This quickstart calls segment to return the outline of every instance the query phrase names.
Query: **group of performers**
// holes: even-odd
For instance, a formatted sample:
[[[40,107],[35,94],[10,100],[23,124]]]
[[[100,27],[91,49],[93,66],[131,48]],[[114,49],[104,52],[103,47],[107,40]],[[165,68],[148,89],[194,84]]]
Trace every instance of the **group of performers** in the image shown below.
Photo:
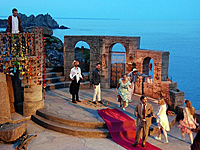
[[[156,118],[158,127],[158,135],[154,137],[157,140],[161,140],[161,131],[162,129],[165,139],[164,144],[169,143],[167,133],[167,131],[170,131],[169,123],[168,118],[166,113],[167,109],[167,105],[164,99],[160,98],[158,101],[159,106],[159,110],[155,116],[153,108],[151,104],[147,103],[147,98],[144,94],[140,98],[140,103],[136,107],[134,112],[137,119],[137,126],[135,138],[135,142],[131,146],[135,147],[138,145],[141,134],[139,133],[143,132],[142,137],[142,147],[146,147],[146,141],[148,136],[149,128],[151,125],[152,116]],[[191,149],[194,150],[200,149],[200,129],[199,125],[193,117],[195,109],[194,108],[189,100],[185,101],[186,106],[183,110],[183,117],[179,120],[180,125],[178,126],[180,129],[182,137],[178,138],[184,141],[185,137],[185,133],[189,135],[191,144]],[[137,80],[138,76],[148,77],[148,75],[140,74],[135,67],[128,75],[124,74],[122,76],[119,80],[116,90],[117,90],[117,99],[119,103],[118,107],[121,107],[124,111],[129,102],[131,102],[134,91],[134,85]],[[74,60],[73,65],[75,66],[71,69],[70,76],[72,81],[70,87],[70,92],[72,95],[72,102],[74,103],[81,102],[78,95],[80,83],[80,80],[83,79],[80,67],[78,67],[79,63],[78,61]],[[101,90],[100,85],[101,79],[100,72],[101,64],[97,63],[95,68],[92,73],[92,83],[94,88],[93,101],[92,103],[95,104],[99,103],[102,104],[101,97]],[[198,132],[194,140],[193,139],[192,132]],[[96,100],[97,97],[97,102]]]

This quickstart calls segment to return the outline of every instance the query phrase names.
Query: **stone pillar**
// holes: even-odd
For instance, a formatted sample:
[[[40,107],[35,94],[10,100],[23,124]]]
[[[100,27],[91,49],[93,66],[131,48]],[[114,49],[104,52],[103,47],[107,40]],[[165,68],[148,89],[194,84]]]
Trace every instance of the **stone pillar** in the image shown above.
[[[44,101],[42,97],[42,85],[35,85],[33,86],[29,86],[28,88],[24,88],[24,95],[23,112],[23,116],[30,116],[35,114],[37,110],[43,108],[44,106]]]
[[[14,96],[14,92],[13,88],[12,79],[10,75],[6,75],[7,86],[9,95],[10,107],[10,112],[13,113],[15,112],[15,108],[14,103],[15,101]]]
[[[6,75],[4,73],[0,73],[0,88],[1,86],[0,95],[0,124],[3,124],[7,122],[11,121],[10,105],[9,98],[8,90],[6,80]]]

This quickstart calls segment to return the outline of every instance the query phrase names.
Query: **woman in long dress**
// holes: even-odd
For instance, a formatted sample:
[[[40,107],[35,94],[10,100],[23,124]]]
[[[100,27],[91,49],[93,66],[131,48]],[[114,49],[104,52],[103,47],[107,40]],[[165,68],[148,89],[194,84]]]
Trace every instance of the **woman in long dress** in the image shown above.
[[[196,124],[197,124],[195,119],[193,117],[195,110],[195,108],[194,108],[189,100],[185,100],[185,102],[186,108],[183,109],[184,119],[179,121],[180,125],[177,126],[180,128],[182,138],[181,136],[179,139],[184,140],[185,140],[185,134],[188,134],[190,138],[191,144],[193,143],[193,135],[191,130],[189,129],[194,129],[196,128]]]
[[[160,106],[159,110],[156,116],[157,120],[158,127],[159,131],[158,130],[158,135],[155,137],[154,138],[158,140],[161,140],[161,127],[165,138],[165,141],[163,143],[167,144],[168,142],[167,130],[168,131],[170,131],[169,123],[168,118],[166,113],[167,107],[166,103],[165,103],[164,99],[160,99],[159,101],[158,99],[158,103]]]
[[[131,88],[131,84],[129,80],[128,82],[127,76],[128,75],[124,74],[123,74],[121,79],[120,77],[116,90],[117,88],[117,98],[119,103],[120,103],[119,107],[122,107],[123,111],[124,110],[126,109],[124,108],[128,106],[129,97],[128,99],[128,87]]]

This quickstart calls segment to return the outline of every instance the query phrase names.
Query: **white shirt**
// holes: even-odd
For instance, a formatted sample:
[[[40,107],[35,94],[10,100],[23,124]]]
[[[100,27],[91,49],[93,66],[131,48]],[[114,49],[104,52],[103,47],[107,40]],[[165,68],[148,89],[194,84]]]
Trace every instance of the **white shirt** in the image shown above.
[[[73,79],[76,75],[77,84],[80,79],[81,77],[82,79],[81,70],[78,66],[77,69],[74,67],[73,67],[70,72],[70,78]]]
[[[12,33],[19,33],[19,25],[17,15],[16,17],[12,16]]]

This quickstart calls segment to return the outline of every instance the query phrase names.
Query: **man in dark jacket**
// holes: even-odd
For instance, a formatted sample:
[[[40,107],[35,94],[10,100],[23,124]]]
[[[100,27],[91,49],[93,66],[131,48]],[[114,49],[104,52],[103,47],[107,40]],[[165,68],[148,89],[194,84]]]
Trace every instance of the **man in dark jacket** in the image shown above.
[[[102,104],[101,97],[100,81],[101,83],[100,71],[99,73],[101,65],[102,64],[98,63],[97,62],[96,67],[93,71],[92,74],[92,83],[94,87],[94,88],[93,103],[96,104],[97,104],[96,101],[96,95],[98,99],[98,103]]]
[[[17,16],[17,10],[15,7],[12,11],[13,15],[8,17],[8,21],[7,28],[6,30],[7,34],[14,33],[24,32],[22,27],[22,23],[20,18],[21,17]]]

